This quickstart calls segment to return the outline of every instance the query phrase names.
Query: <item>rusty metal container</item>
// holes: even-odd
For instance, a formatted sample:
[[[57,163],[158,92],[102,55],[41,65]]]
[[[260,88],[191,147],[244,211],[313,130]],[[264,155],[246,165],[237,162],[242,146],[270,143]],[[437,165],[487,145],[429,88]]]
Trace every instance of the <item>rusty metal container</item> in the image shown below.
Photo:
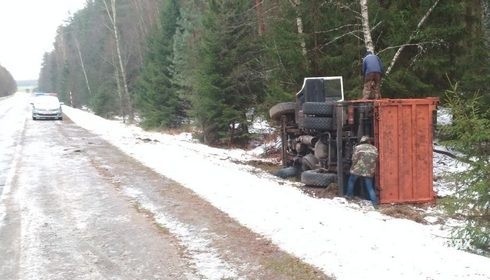
[[[374,101],[374,134],[375,143],[379,150],[379,162],[376,180],[380,190],[379,197],[381,203],[416,203],[433,202],[435,198],[433,187],[433,115],[436,109],[438,100],[433,98],[425,99],[382,99]]]

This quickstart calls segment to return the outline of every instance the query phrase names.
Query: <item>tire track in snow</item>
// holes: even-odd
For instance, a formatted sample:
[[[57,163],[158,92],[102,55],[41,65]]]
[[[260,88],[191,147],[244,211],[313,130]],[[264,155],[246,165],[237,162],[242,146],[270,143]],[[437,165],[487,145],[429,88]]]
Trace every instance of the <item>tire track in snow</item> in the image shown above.
[[[143,193],[133,188],[126,187],[123,192],[129,197],[135,200],[139,207],[153,214],[155,220],[158,225],[166,229],[177,238],[190,257],[194,267],[201,276],[205,279],[217,280],[224,279],[239,279],[237,273],[229,263],[221,259],[217,251],[211,247],[211,242],[205,229],[197,229],[190,225],[182,223],[174,218],[170,217],[163,212],[161,208],[152,203]]]
[[[17,144],[14,153],[12,163],[8,169],[7,167],[7,174],[5,180],[5,182],[2,187],[0,195],[0,227],[3,227],[6,214],[5,200],[9,197],[11,190],[12,183],[14,179],[16,173],[21,150],[21,145]]]
[[[2,183],[2,178],[0,178],[0,228],[4,225],[6,214],[6,209],[5,202],[10,195],[12,183],[16,174],[21,151],[22,147],[21,142],[24,135],[22,134],[25,132],[26,120],[24,117],[19,120],[17,120],[19,127],[13,130],[8,130],[9,126],[4,126],[3,136],[6,137],[10,134],[11,147],[13,151],[10,155],[7,150],[5,152],[7,159],[11,158],[11,162],[7,164],[5,168],[6,174]],[[7,112],[0,117],[3,122]],[[9,107],[7,110],[8,113],[13,107]],[[6,121],[9,121],[8,117]],[[3,163],[1,160],[0,164]]]

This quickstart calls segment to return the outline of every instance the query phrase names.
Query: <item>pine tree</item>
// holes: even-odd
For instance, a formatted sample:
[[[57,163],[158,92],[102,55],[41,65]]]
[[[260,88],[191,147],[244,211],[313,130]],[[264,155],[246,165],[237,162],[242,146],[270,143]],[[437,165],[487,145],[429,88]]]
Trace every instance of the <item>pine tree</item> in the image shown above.
[[[190,121],[188,113],[191,108],[191,101],[195,86],[197,77],[197,70],[195,66],[199,64],[200,60],[198,50],[199,35],[202,31],[202,11],[207,7],[202,1],[181,1],[180,17],[177,23],[179,27],[174,36],[173,56],[174,74],[172,78],[172,83],[176,89],[176,93],[181,101],[181,112],[179,113],[186,122]]]
[[[204,141],[209,144],[227,143],[233,144],[248,137],[248,127],[247,112],[256,105],[262,91],[262,83],[258,63],[258,51],[255,43],[257,34],[254,16],[254,11],[251,7],[251,2],[247,0],[228,1],[224,0],[211,0],[204,16],[204,27],[199,50],[200,62],[198,66],[198,76],[195,94],[192,98],[192,113],[202,128]]]
[[[489,182],[490,174],[490,114],[486,105],[481,104],[481,95],[476,94],[463,98],[457,84],[445,95],[445,102],[451,110],[453,117],[453,123],[444,128],[446,134],[451,138],[444,143],[461,153],[460,160],[466,163],[468,167],[466,170],[453,174],[457,189],[455,196],[446,201],[447,209],[452,213],[457,213],[462,219],[463,225],[453,231],[454,243],[465,249],[479,253],[490,255],[490,186]],[[467,239],[469,243],[463,243]]]
[[[174,74],[173,53],[174,48],[173,38],[177,31],[178,27],[177,23],[180,18],[178,0],[171,0],[166,3],[160,16],[160,29],[150,38],[148,51],[136,91],[136,103],[143,120],[143,126],[148,127],[174,127],[179,125],[182,119],[179,115],[181,103],[176,92],[176,87],[172,82],[172,78]]]
[[[302,51],[302,35],[298,34],[297,23],[298,12],[292,4],[288,1],[279,1],[277,4],[267,8],[270,12],[268,19],[266,32],[262,39],[264,47],[263,62],[265,66],[265,73],[267,93],[266,101],[261,107],[262,111],[267,112],[269,108],[278,102],[285,101],[291,101],[295,94],[299,89],[304,77],[309,76],[307,70],[309,67],[308,59]]]

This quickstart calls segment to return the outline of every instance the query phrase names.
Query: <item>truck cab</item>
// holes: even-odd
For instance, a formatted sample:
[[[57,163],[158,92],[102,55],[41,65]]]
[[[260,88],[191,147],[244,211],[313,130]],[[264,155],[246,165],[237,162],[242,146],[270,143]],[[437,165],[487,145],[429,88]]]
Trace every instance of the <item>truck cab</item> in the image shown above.
[[[300,175],[304,184],[318,186],[324,186],[337,180],[337,171],[336,142],[338,115],[337,109],[344,100],[343,79],[339,76],[332,77],[311,77],[305,78],[301,89],[296,93],[294,102],[286,102],[277,104],[270,109],[270,117],[281,124],[282,160],[283,166],[287,169],[277,175],[284,177],[291,175]]]

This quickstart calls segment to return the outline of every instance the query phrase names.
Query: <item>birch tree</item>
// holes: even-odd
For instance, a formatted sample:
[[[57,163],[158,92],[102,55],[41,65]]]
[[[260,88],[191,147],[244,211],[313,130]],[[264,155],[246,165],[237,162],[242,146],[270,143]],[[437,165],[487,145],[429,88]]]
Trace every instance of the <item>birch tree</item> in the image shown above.
[[[303,20],[300,13],[299,8],[301,4],[301,0],[289,0],[289,1],[295,10],[296,12],[296,21],[297,31],[300,38],[300,42],[301,48],[302,53],[305,58],[307,57],[307,53],[306,42],[304,38]]]
[[[118,95],[120,99],[121,105],[121,110],[122,116],[124,123],[126,120],[127,115],[129,122],[132,122],[134,118],[131,101],[130,99],[127,80],[125,68],[123,61],[121,49],[121,45],[117,23],[117,17],[116,0],[110,0],[110,8],[107,0],[103,0],[103,1],[108,18],[111,24],[110,28],[113,33],[115,46],[116,50],[117,60],[115,67],[118,67],[116,76],[117,82],[121,83],[121,89],[118,89]]]
[[[406,47],[412,45],[413,41],[420,32],[421,27],[422,27],[438,4],[439,4],[440,0],[435,0],[431,7],[427,11],[424,15],[419,21],[415,29],[409,37],[405,43],[399,46],[390,63],[385,73],[385,76],[388,76],[391,72],[401,54]],[[372,38],[371,33],[371,29],[369,23],[369,19],[368,0],[360,0],[361,18],[362,25],[362,29],[366,50],[375,53],[375,47]]]
[[[144,52],[147,50],[146,45],[146,40],[150,35],[155,25],[158,21],[159,7],[159,0],[147,0],[143,1],[139,0],[130,0],[129,2],[132,12],[134,20],[136,23],[134,28],[136,32],[132,32],[131,34],[134,38],[129,38],[128,41],[135,41],[138,43],[135,47],[139,58],[138,65],[142,65],[144,60]],[[127,73],[129,75],[131,74]]]
[[[416,28],[407,40],[407,42],[399,47],[397,51],[393,57],[388,68],[387,69],[385,73],[386,76],[390,74],[400,55],[405,48],[411,44],[414,39],[419,33],[422,26],[426,21],[427,19],[438,4],[441,0],[435,0],[435,1],[418,23]],[[360,0],[363,1],[368,1],[366,0]]]
[[[85,66],[85,65],[80,47],[80,45],[78,40],[76,36],[73,36],[79,59],[80,59],[80,63],[84,77],[86,86],[90,96],[93,96],[90,84]]]
[[[360,0],[361,15],[362,29],[362,34],[363,32],[365,46],[367,51],[370,51],[374,53],[374,45],[372,39],[371,33],[371,29],[369,23],[369,15],[368,4],[368,0]]]

